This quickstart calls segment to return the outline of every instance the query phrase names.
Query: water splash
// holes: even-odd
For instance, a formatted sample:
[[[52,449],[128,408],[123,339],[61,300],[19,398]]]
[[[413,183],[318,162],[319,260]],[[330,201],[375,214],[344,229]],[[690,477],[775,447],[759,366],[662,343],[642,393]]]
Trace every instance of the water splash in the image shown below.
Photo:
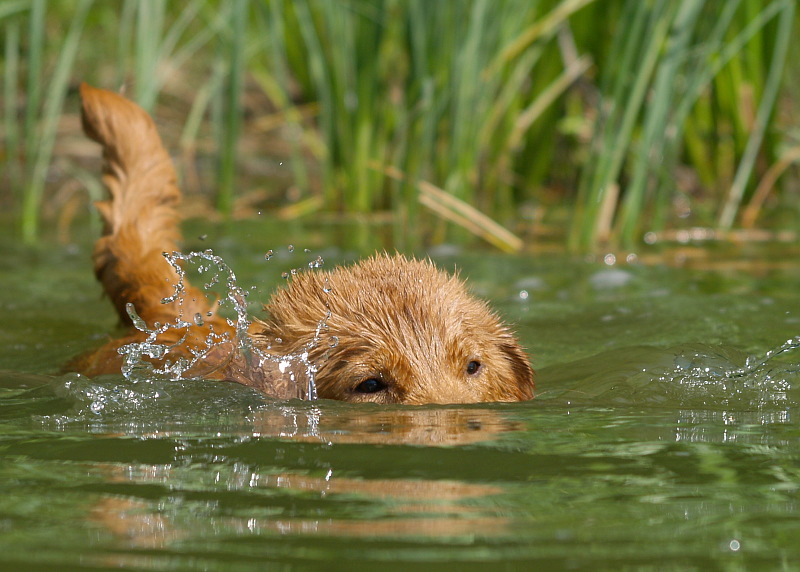
[[[800,407],[800,336],[790,339],[770,351],[753,356],[730,346],[690,343],[668,348],[641,346],[619,348],[566,364],[559,364],[538,370],[542,389],[538,399],[563,399],[569,403],[614,406],[634,404],[639,405],[674,406],[689,409],[756,411],[769,415]]]
[[[800,336],[788,340],[779,346],[758,356],[743,356],[737,352],[723,347],[688,347],[675,355],[673,366],[656,378],[669,393],[676,396],[684,405],[699,406],[732,406],[750,408],[759,410],[792,407],[797,406],[800,401],[800,367],[797,360],[783,364],[777,357],[786,355],[800,348]]]
[[[234,272],[223,259],[209,250],[184,254],[180,252],[164,253],[165,258],[178,275],[173,294],[161,300],[163,304],[177,303],[178,311],[174,321],[162,324],[157,322],[150,327],[137,313],[133,304],[127,304],[126,310],[135,328],[147,335],[144,341],[127,344],[118,350],[124,357],[122,373],[129,381],[160,379],[178,380],[204,376],[230,368],[245,377],[253,376],[263,378],[266,385],[273,380],[263,371],[279,371],[280,383],[275,383],[275,397],[297,397],[310,400],[317,399],[315,376],[319,367],[309,359],[310,352],[322,341],[322,333],[328,329],[327,323],[330,312],[319,321],[313,340],[298,353],[287,355],[270,354],[270,346],[264,349],[254,345],[249,334],[251,323],[247,309],[248,292],[239,286]],[[186,352],[176,351],[187,342],[188,336],[207,322],[199,312],[184,320],[184,303],[188,283],[185,267],[194,267],[203,278],[203,286],[206,291],[221,289],[214,310],[206,315],[211,318],[219,309],[232,311],[233,318],[226,318],[227,324],[233,328],[233,336],[228,332],[214,332],[212,323],[201,346],[190,350],[190,358],[185,357]],[[322,257],[318,256],[307,265],[311,270],[319,268],[324,264]],[[158,340],[168,332],[172,333],[171,339],[177,338],[177,342],[166,344]],[[284,277],[295,276],[298,269],[291,269]],[[268,261],[272,254],[271,249],[265,257]],[[149,360],[158,360],[161,365],[156,365]],[[267,394],[270,387],[262,387]]]
[[[748,356],[745,365],[741,370],[741,375],[747,374],[765,366],[776,357],[782,354],[796,350],[800,348],[800,335],[786,340],[782,345],[767,352],[761,359],[754,356]],[[733,374],[739,375],[740,371],[732,372]]]

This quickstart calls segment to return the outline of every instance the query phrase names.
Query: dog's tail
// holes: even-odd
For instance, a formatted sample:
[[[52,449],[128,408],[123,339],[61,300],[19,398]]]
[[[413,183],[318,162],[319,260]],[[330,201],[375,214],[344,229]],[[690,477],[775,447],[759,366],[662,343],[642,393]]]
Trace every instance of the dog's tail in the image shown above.
[[[89,137],[102,145],[104,162],[104,182],[110,193],[110,199],[95,203],[104,221],[103,235],[96,243],[93,256],[96,277],[113,303],[122,322],[129,325],[133,323],[126,309],[129,302],[148,324],[170,322],[181,313],[190,317],[198,313],[205,315],[211,307],[203,293],[186,285],[186,294],[181,302],[162,303],[162,299],[173,295],[178,278],[176,271],[164,258],[163,253],[176,251],[181,238],[177,208],[181,198],[172,162],[149,115],[136,104],[114,93],[94,88],[84,83],[80,85],[83,129]]]

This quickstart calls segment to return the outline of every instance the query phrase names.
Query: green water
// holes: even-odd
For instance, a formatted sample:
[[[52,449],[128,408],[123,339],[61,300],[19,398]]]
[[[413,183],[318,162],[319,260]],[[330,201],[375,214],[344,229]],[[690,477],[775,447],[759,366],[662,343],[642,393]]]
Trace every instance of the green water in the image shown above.
[[[327,402],[270,402],[245,387],[209,382],[129,382],[118,375],[94,380],[52,374],[65,359],[105,338],[115,325],[111,309],[92,280],[89,233],[69,245],[25,249],[2,236],[7,253],[0,260],[0,439],[3,494],[0,498],[0,569],[275,570],[441,570],[798,569],[800,565],[800,421],[800,350],[766,353],[800,334],[800,260],[796,247],[721,248],[709,258],[715,270],[690,270],[650,264],[614,264],[550,255],[515,257],[444,248],[433,254],[443,268],[459,267],[474,289],[514,323],[537,368],[539,398],[529,403],[459,407],[388,408]],[[240,285],[254,286],[254,304],[282,281],[280,273],[321,253],[329,265],[359,254],[326,246],[341,243],[342,229],[281,227],[268,238],[255,223],[228,228],[193,226],[188,234],[192,248],[214,248],[237,272]],[[277,252],[268,263],[263,258],[267,248]],[[288,254],[289,235],[296,251]]]

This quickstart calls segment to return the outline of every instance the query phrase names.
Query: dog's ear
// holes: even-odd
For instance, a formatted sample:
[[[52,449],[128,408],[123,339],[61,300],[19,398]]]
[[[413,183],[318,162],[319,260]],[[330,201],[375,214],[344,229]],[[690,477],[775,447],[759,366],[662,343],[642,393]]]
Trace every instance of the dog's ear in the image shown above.
[[[515,395],[518,400],[528,400],[534,397],[535,388],[534,373],[526,354],[514,340],[501,346],[501,351],[504,353],[513,373],[513,382],[515,386]]]

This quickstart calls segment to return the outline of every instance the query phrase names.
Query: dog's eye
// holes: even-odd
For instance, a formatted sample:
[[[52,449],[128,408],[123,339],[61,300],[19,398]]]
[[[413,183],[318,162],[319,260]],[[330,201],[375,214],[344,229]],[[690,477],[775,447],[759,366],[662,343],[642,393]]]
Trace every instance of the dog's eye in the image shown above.
[[[378,378],[370,378],[363,381],[356,386],[355,391],[362,393],[375,393],[386,389],[387,385],[385,382]]]
[[[481,363],[475,360],[471,360],[467,365],[466,370],[467,375],[474,375],[478,373],[481,368]]]

